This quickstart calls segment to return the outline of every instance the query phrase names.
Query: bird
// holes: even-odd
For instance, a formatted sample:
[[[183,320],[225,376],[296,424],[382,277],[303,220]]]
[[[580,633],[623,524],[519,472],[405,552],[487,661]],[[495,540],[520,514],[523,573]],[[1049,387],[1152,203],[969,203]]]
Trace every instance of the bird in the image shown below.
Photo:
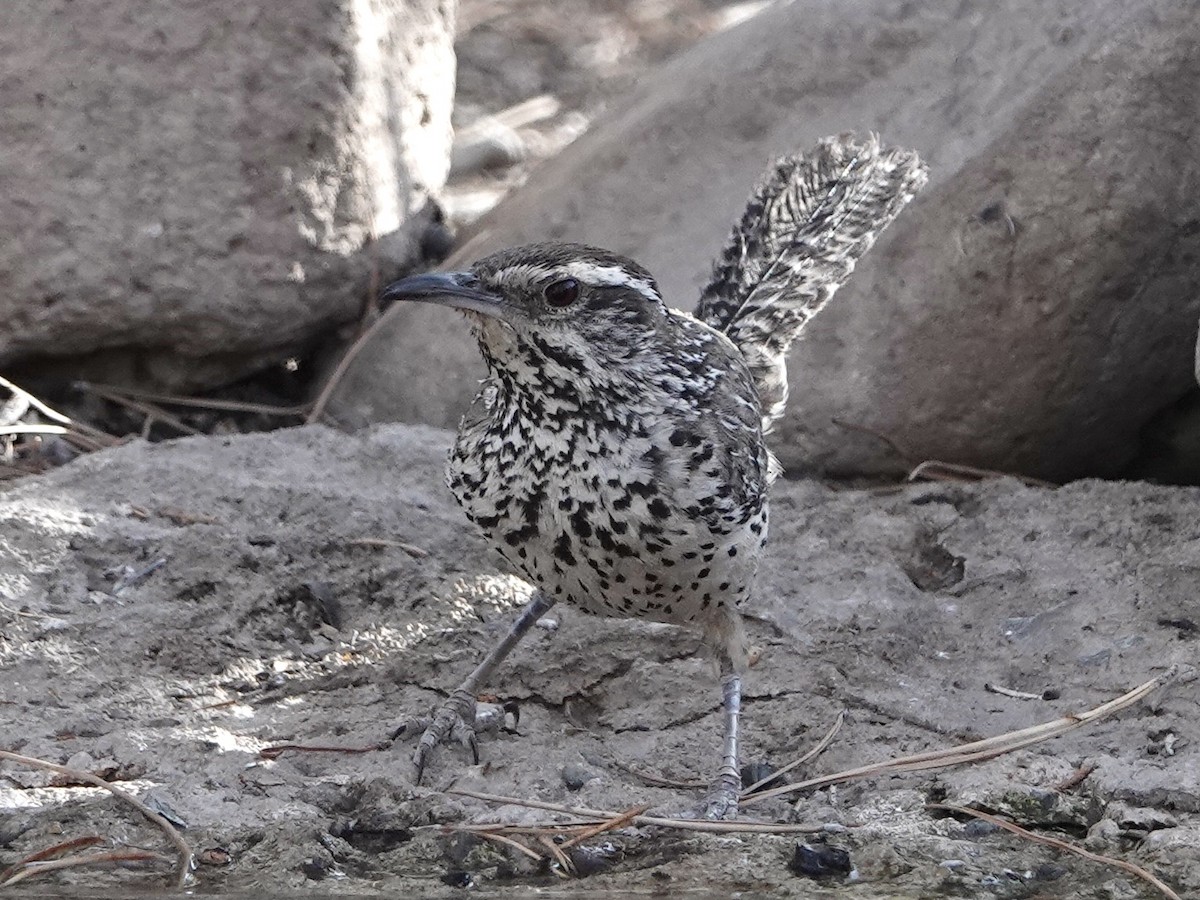
[[[768,535],[768,490],[781,470],[765,439],[787,408],[787,355],[792,344],[850,274],[856,262],[927,180],[926,168],[914,151],[884,148],[876,136],[843,135],[822,140],[810,152],[779,157],[764,173],[719,255],[693,314],[667,306],[652,274],[629,257],[581,243],[541,242],[495,252],[460,271],[406,276],[383,289],[380,305],[410,300],[450,306],[466,315],[488,372],[460,426],[447,466],[446,483],[464,511],[510,568],[533,586],[532,597],[501,641],[428,719],[412,756],[418,783],[438,744],[459,741],[479,760],[475,720],[477,695],[499,665],[540,617],[559,601],[596,615],[670,623],[700,630],[719,663],[724,732],[720,763],[698,815],[714,820],[736,817],[741,784],[738,754],[742,682],[749,650],[741,612],[753,595],[755,575]]]

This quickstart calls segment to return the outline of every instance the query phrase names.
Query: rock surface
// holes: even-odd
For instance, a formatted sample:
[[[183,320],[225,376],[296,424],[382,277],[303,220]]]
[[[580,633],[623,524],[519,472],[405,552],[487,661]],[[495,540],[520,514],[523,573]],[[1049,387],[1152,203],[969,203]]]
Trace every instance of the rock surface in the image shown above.
[[[454,76],[452,5],[436,0],[222,3],[185,7],[116,0],[98,10],[86,4],[24,1],[0,4],[0,126],[6,145],[0,164],[0,217],[7,224],[0,242],[0,366],[35,365],[68,376],[187,389],[228,381],[302,345],[315,334],[360,313],[374,264],[394,266],[419,259],[418,245],[430,214],[424,209],[447,175]],[[363,249],[373,235],[380,241],[370,254]]]
[[[127,446],[85,457],[51,474],[0,485],[0,748],[98,771],[176,811],[201,858],[199,890],[379,892],[410,896],[459,896],[464,870],[479,884],[544,890],[546,882],[517,859],[426,825],[476,821],[545,822],[554,815],[511,805],[500,808],[441,792],[446,785],[607,810],[648,803],[671,812],[696,802],[698,791],[645,786],[621,765],[680,781],[706,778],[719,746],[718,686],[710,664],[693,656],[699,638],[680,629],[552,611],[558,627],[537,628],[490,687],[502,699],[520,703],[519,732],[483,739],[483,766],[465,769],[461,751],[444,748],[419,789],[411,785],[410,746],[357,754],[287,752],[272,762],[257,756],[262,747],[286,743],[367,748],[451,689],[507,624],[524,588],[497,569],[440,482],[449,432],[392,425],[351,438],[324,428]],[[837,490],[808,480],[775,485],[771,544],[747,626],[763,657],[747,678],[745,760],[781,764],[811,748],[843,708],[847,721],[832,746],[795,776],[812,776],[1019,728],[1089,709],[1196,655],[1200,490],[1084,481],[1051,492],[1005,480],[976,485],[913,485],[882,491]],[[854,827],[827,840],[850,852],[861,897],[978,896],[988,885],[1016,880],[1057,897],[1096,900],[1133,891],[1115,871],[929,814],[925,802],[974,803],[1069,830],[1152,869],[1185,897],[1200,894],[1200,691],[1181,680],[1105,721],[977,766],[860,781],[802,795],[797,813],[778,801],[747,809],[757,817]],[[764,892],[813,896],[788,870],[796,837],[661,834],[607,839],[624,854],[587,882],[595,891]],[[0,868],[36,850],[90,833],[153,848],[159,839],[113,798],[0,762]],[[157,875],[94,867],[46,875],[40,883],[115,890],[159,884]],[[143,570],[161,558],[165,564],[113,596],[119,569]],[[984,684],[1006,686],[1055,699],[1021,700],[986,691]],[[1083,763],[1097,767],[1076,789],[1054,790]],[[566,783],[564,771],[596,774]]]
[[[1059,479],[1119,473],[1138,453],[1140,427],[1191,389],[1192,347],[1200,299],[1200,205],[1193,147],[1200,124],[1192,101],[1200,78],[1200,21],[1185,0],[1057,2],[1010,0],[975,7],[948,0],[922,4],[885,0],[852,4],[808,0],[769,8],[747,23],[708,40],[669,63],[481,222],[479,234],[450,262],[462,264],[500,246],[547,238],[583,239],[633,256],[655,273],[672,303],[691,308],[713,257],[767,159],[833,132],[878,130],[886,142],[917,148],[931,165],[932,183],[882,239],[793,354],[793,413],[780,428],[775,450],[792,471],[881,472],[936,458]],[[360,352],[329,411],[345,426],[390,419],[452,425],[465,408],[480,369],[465,329],[446,311],[402,308],[391,313]]]

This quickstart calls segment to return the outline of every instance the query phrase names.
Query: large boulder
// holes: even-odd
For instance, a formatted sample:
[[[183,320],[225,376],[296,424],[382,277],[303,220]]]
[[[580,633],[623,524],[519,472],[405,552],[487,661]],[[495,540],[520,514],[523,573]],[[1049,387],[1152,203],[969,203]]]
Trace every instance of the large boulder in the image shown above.
[[[231,2],[185,5],[116,0],[99,6],[59,0],[0,3],[0,127],[5,143],[0,170],[0,367],[70,356],[62,371],[116,381],[133,374],[166,387],[202,386],[233,377],[361,310],[373,266],[414,261],[428,214],[421,212],[447,175],[454,74],[452,5],[433,0]],[[380,240],[370,253],[362,252],[373,236]]]
[[[1191,388],[1191,345],[1200,304],[1200,200],[1197,163],[1200,19],[1186,0],[1007,0],[986,4],[876,0],[852,4],[801,0],[773,8],[678,57],[484,219],[452,266],[504,245],[551,237],[595,242],[635,257],[657,275],[671,303],[692,307],[713,258],[768,158],[836,132],[877,130],[887,143],[916,148],[931,166],[931,183],[877,245],[792,354],[792,406],[773,443],[786,466],[844,472],[894,471],[934,457],[1057,479],[1118,473],[1138,451],[1140,426]],[[343,423],[393,419],[451,424],[467,403],[480,367],[465,330],[444,310],[399,308],[375,330],[334,397],[329,414]]]

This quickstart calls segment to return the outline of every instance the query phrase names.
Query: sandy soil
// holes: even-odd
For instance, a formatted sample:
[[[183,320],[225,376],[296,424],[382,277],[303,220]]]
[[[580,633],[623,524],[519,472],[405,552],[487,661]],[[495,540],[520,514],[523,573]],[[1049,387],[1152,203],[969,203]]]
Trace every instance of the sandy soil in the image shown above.
[[[566,893],[609,890],[869,897],[985,896],[1099,898],[1156,896],[1123,873],[925,810],[929,800],[980,806],[1149,867],[1184,896],[1200,896],[1200,689],[1185,677],[1106,721],[990,762],[944,771],[863,780],[748,809],[765,820],[835,826],[806,840],[845,848],[858,877],[819,884],[788,869],[797,837],[626,832],[596,842],[606,857],[583,885],[566,883],[521,857],[430,826],[490,821],[549,822],[556,814],[446,794],[447,785],[604,810],[646,803],[670,813],[697,802],[699,790],[648,786],[627,768],[685,782],[706,777],[716,762],[719,726],[717,681],[688,631],[554,610],[492,685],[498,698],[520,704],[519,731],[484,738],[480,767],[445,747],[421,787],[413,787],[408,745],[359,754],[293,752],[265,761],[258,751],[281,742],[367,748],[451,689],[506,625],[525,588],[499,570],[441,485],[448,432],[396,425],[353,437],[318,428],[127,446],[88,456],[52,473],[0,485],[0,747],[91,771],[172,809],[205,861],[194,874],[199,891],[456,895],[461,883]],[[1200,490],[1086,481],[1047,491],[1004,480],[979,485],[931,484],[862,491],[784,480],[774,493],[771,551],[751,610],[750,631],[763,656],[748,680],[745,759],[780,765],[809,749],[844,709],[845,726],[825,753],[792,775],[799,779],[1019,728],[1090,708],[1197,655]],[[162,849],[158,833],[123,805],[97,789],[60,785],[49,774],[0,763],[0,866],[63,840],[94,834],[119,845]],[[165,863],[145,868],[73,869],[40,879],[44,886],[120,891],[163,884]],[[166,564],[114,596],[114,578],[162,559]],[[1019,700],[984,690],[992,683],[1056,699]],[[1084,764],[1096,769],[1071,791],[1054,788]]]

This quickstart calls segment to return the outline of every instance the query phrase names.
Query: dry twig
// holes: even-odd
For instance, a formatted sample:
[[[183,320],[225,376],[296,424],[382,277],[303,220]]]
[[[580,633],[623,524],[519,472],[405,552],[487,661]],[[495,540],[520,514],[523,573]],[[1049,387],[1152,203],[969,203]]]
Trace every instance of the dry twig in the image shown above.
[[[31,393],[0,376],[0,386],[6,389],[15,397],[19,397],[44,416],[62,427],[63,431],[53,430],[55,426],[10,426],[17,428],[37,428],[37,431],[15,431],[10,433],[31,433],[61,436],[84,451],[92,451],[121,443],[120,439],[101,430],[73,420],[64,414],[51,407]]]
[[[828,829],[823,825],[785,824],[751,821],[717,821],[685,819],[637,814],[630,820],[630,824],[655,826],[714,833],[752,833],[781,834],[802,833],[807,834],[820,833]],[[589,820],[586,824],[599,824],[621,816],[621,812],[570,807],[531,799],[511,797],[469,790],[464,788],[451,788],[444,793],[469,797],[488,802],[546,810]],[[562,828],[561,824],[552,823],[545,828]],[[459,830],[472,830],[472,827],[454,826]],[[477,828],[495,828],[504,826],[473,826]]]
[[[750,796],[761,787],[797,768],[823,752],[830,744],[843,726],[846,712],[840,711],[831,727],[818,743],[805,754],[743,790],[741,796],[744,799]]]
[[[45,619],[50,618],[44,614],[17,609],[0,602],[0,611],[5,612],[13,616],[38,619]]]
[[[985,682],[982,687],[987,692],[1022,700],[1039,700],[1046,699],[1045,693],[1037,693],[1022,691],[1000,685],[993,684],[989,682]]]
[[[162,855],[148,851],[132,850],[114,850],[88,854],[80,854],[58,859],[30,862],[25,864],[9,878],[0,882],[0,887],[7,887],[31,877],[62,869],[112,862],[148,861],[166,859]]]
[[[146,416],[143,431],[143,438],[154,421],[160,421],[172,427],[181,433],[194,436],[203,433],[199,430],[188,425],[162,408],[151,403],[134,399],[117,392],[86,383],[80,383],[81,388],[102,399]]]
[[[54,772],[108,791],[137,810],[150,821],[163,830],[178,853],[178,869],[176,879],[176,886],[181,888],[185,886],[192,866],[192,850],[176,829],[165,817],[155,812],[131,794],[90,773],[60,765],[36,758],[17,754],[10,751],[0,750],[0,760],[6,760],[33,768]]]
[[[58,436],[70,434],[69,429],[63,426],[55,425],[35,425],[22,424],[18,425],[0,425],[0,435],[5,436],[28,435],[54,435]]]
[[[612,765],[652,786],[682,789],[700,789],[707,786],[703,781],[687,781],[670,779],[637,769],[618,760],[612,760]]]
[[[29,863],[40,862],[85,847],[93,846],[104,842],[104,838],[97,835],[92,835],[72,839],[43,849],[27,855],[10,866],[0,871],[0,884],[7,882],[9,878]]]
[[[743,802],[747,805],[777,796],[880,775],[943,768],[987,759],[1047,740],[1108,716],[1137,702],[1177,674],[1177,667],[1173,667],[1164,674],[1148,681],[1119,697],[1081,714],[1071,714],[1047,723],[952,747],[920,753],[859,767],[756,793]]]
[[[383,326],[388,317],[382,314],[347,347],[338,363],[319,392],[304,423],[312,424],[321,422],[328,404],[337,387],[357,356],[367,344],[371,336]]]
[[[1031,476],[936,460],[925,460],[912,469],[906,479],[911,482],[921,478],[939,481],[978,481],[993,478],[1009,477],[1014,478],[1031,487],[1054,488],[1059,486],[1051,482]]]
[[[482,838],[509,846],[539,863],[543,862],[543,857],[535,851],[529,848],[516,839],[507,836],[503,834],[492,831],[478,831],[477,834]]]
[[[1121,869],[1149,883],[1171,900],[1183,900],[1180,896],[1162,881],[1145,869],[1131,862],[1097,854],[1062,840],[1032,832],[1027,829],[994,815],[971,808],[936,803],[927,805],[926,809],[937,809],[980,819],[1028,840],[1043,844],[1065,852],[1071,853],[1092,861]]]
[[[321,745],[282,744],[265,747],[259,750],[259,756],[264,759],[274,760],[286,752],[360,754],[376,752],[388,749],[392,742],[388,740],[373,745],[358,747],[348,747]],[[202,708],[207,709],[215,708],[238,702],[237,700]]]
[[[99,396],[119,396],[124,400],[144,401],[150,403],[220,411],[241,412],[283,417],[293,416],[302,417],[309,411],[309,405],[305,404],[288,407],[282,407],[251,402],[184,396],[158,393],[85,382],[76,382],[77,386],[82,390],[95,393]]]
[[[31,393],[18,386],[14,383],[0,376],[0,387],[6,388],[14,397],[20,397],[48,418],[63,425],[74,425],[70,418],[47,405]]]
[[[347,541],[347,546],[357,546],[375,548],[397,548],[415,558],[424,558],[429,556],[429,552],[415,545],[396,540],[380,538],[361,538]]]
[[[575,869],[571,860],[549,834],[539,834],[536,839],[547,851],[557,864],[557,867],[550,870],[565,877],[575,873]]]
[[[625,827],[638,816],[644,813],[650,808],[651,804],[643,804],[632,808],[606,821],[585,829],[577,835],[561,845],[562,849],[566,850],[584,841],[595,837],[603,833]]]
[[[1089,777],[1097,768],[1097,764],[1088,764],[1081,767],[1074,772],[1069,776],[1054,786],[1053,790],[1062,793],[1069,791],[1076,787]]]

